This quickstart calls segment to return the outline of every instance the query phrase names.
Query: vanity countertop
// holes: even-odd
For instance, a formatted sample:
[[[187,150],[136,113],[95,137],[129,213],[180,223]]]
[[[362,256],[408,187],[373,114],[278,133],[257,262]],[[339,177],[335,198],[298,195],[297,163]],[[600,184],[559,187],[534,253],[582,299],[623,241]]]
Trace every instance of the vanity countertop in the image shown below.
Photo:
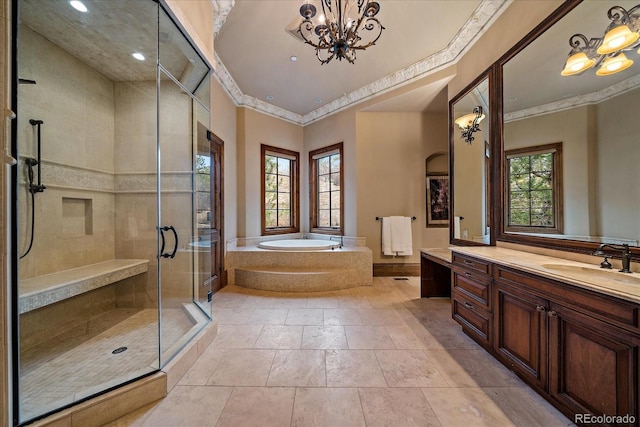
[[[426,254],[444,261],[449,265],[452,261],[452,252],[450,248],[421,248],[419,252]]]
[[[515,268],[545,277],[565,282],[583,288],[599,292],[633,302],[640,303],[640,273],[622,273],[615,269],[603,269],[596,265],[510,249],[492,246],[472,247],[455,246],[449,248],[454,252],[469,255],[509,267]]]

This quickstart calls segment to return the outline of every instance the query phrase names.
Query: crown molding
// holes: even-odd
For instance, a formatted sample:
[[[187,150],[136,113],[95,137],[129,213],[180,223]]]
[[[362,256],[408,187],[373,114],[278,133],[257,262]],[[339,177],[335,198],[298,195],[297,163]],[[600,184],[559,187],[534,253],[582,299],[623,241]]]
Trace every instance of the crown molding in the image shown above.
[[[597,104],[623,94],[639,87],[640,85],[640,75],[637,75],[617,83],[599,91],[573,97],[509,113],[504,114],[504,123],[508,123],[520,120],[553,113],[588,105],[592,105]]]
[[[214,38],[218,34],[226,19],[231,10],[235,4],[235,0],[211,0],[214,8]]]
[[[347,94],[304,115],[300,115],[247,95],[244,95],[216,53],[214,74],[216,78],[237,105],[252,108],[256,110],[303,126],[362,102],[369,100],[389,91],[406,85],[455,63],[486,31],[514,0],[482,0],[479,6],[452,40],[444,49],[424,59],[361,88]],[[216,15],[215,24],[221,27],[236,0],[213,0],[216,4],[220,3],[220,17]],[[216,27],[216,35],[220,27]]]

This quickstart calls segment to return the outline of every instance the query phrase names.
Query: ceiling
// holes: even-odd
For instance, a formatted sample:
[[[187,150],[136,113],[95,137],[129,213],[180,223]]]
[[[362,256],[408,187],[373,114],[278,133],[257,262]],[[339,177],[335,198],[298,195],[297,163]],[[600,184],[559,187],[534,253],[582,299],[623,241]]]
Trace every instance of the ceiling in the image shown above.
[[[378,94],[414,81],[453,63],[486,29],[490,23],[503,11],[507,1],[473,0],[440,1],[432,0],[378,0],[382,9],[377,17],[385,28],[376,45],[357,53],[355,64],[335,59],[323,66],[315,56],[315,49],[290,35],[285,29],[298,17],[302,0],[235,0],[227,3],[226,16],[219,17],[224,23],[215,39],[216,62],[216,75],[238,105],[246,105],[300,124],[306,124],[353,104],[372,98]],[[368,111],[429,111],[433,109],[446,113],[446,81],[441,81],[369,108]],[[291,55],[298,57],[296,62],[290,60]],[[321,10],[319,2],[315,0],[317,8]]]
[[[507,120],[598,102],[640,85],[640,58],[635,49],[627,53],[628,58],[634,61],[633,66],[622,72],[604,77],[596,76],[596,68],[590,69],[579,75],[573,76],[561,76],[561,72],[571,48],[569,40],[573,34],[584,34],[587,38],[602,37],[611,21],[607,18],[607,12],[612,6],[617,5],[629,10],[639,3],[635,0],[630,1],[618,0],[583,1],[568,14],[505,64],[503,76],[504,80],[504,110]]]

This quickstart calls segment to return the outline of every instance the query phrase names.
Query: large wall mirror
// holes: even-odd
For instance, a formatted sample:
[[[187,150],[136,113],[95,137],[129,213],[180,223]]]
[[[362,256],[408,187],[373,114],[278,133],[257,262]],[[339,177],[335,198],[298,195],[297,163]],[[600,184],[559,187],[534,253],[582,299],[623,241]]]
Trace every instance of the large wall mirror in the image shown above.
[[[544,25],[538,28],[500,61],[503,82],[501,97],[498,89],[498,102],[502,102],[503,117],[501,194],[500,199],[501,212],[498,239],[508,241],[576,251],[592,251],[600,243],[626,244],[637,247],[640,240],[640,142],[636,127],[640,101],[640,57],[637,46],[621,52],[634,63],[627,68],[624,61],[611,66],[606,62],[621,58],[617,51],[577,75],[561,75],[572,48],[569,43],[570,38],[580,50],[586,47],[582,37],[571,37],[582,33],[587,40],[603,36],[612,20],[607,16],[610,9],[621,18],[625,14],[613,6],[619,6],[627,11],[638,5],[636,1],[604,1],[566,2]],[[568,69],[562,74],[572,74],[575,70]]]
[[[467,245],[491,244],[490,231],[490,175],[491,166],[490,132],[489,73],[483,75],[450,101],[449,109],[450,125],[450,142],[451,200],[450,237],[451,243]]]

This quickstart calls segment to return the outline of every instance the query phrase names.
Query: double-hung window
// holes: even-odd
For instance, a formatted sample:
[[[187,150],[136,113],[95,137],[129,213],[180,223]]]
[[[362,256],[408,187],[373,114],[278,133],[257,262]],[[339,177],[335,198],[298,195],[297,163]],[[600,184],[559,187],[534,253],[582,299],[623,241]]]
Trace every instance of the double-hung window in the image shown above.
[[[261,144],[262,172],[262,235],[299,232],[299,153],[293,151]]]
[[[505,151],[507,182],[505,187],[506,209],[506,231],[519,232],[535,232],[562,233],[562,143],[545,145]]]
[[[343,142],[309,152],[310,188],[310,207],[311,231],[321,233],[341,235],[343,231],[344,217],[344,187],[343,164]]]

